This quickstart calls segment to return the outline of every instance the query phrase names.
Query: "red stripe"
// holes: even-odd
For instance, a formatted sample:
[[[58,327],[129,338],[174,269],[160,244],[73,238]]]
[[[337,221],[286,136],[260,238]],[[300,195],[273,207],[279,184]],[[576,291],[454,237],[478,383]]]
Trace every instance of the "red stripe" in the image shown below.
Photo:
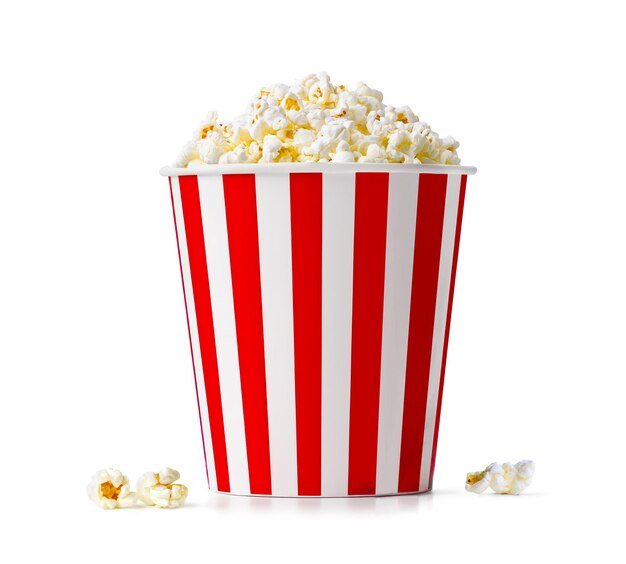
[[[232,281],[244,420],[248,461],[251,494],[271,494],[271,478],[264,345],[256,199],[255,176],[251,174],[224,174],[223,180]]]
[[[321,406],[322,384],[321,377],[322,313],[322,173],[292,173],[290,179],[293,291],[295,383],[298,486],[299,495],[321,496]]]
[[[410,310],[406,376],[398,492],[411,492],[419,490],[420,472],[433,334],[439,266],[446,194],[447,175],[421,174],[419,180],[411,301]]]
[[[455,236],[448,303],[442,361],[439,389],[434,432],[434,438],[429,481],[429,488],[431,490],[434,471],[437,447],[438,436],[443,389],[450,327],[452,307],[454,293],[456,272],[460,238],[465,195],[467,176],[462,174],[461,180],[459,200],[456,225]]]
[[[200,423],[201,434],[203,447],[203,451],[205,462],[205,468],[207,480],[209,487],[211,487],[208,470],[208,463],[206,455],[206,448],[203,429],[197,380],[190,325],[187,301],[181,256],[180,243],[178,233],[178,224],[177,224],[171,177],[168,177],[169,182],[173,216],[174,222],[177,246],[179,262],[183,293],[188,331],[194,377],[194,383],[196,391],[197,404]]]
[[[356,173],[353,282],[353,294],[350,409],[348,495],[363,495],[375,493],[381,357],[387,214],[389,173]]]
[[[228,468],[221,398],[212,313],[210,292],[197,176],[181,176],[179,179],[185,229],[190,266],[204,377],[217,481],[217,490],[226,492],[230,491]]]

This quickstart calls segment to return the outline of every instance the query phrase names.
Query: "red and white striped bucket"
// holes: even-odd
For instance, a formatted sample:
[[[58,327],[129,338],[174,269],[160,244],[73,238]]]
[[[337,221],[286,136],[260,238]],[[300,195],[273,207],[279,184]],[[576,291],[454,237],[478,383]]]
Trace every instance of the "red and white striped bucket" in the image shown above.
[[[432,484],[456,265],[467,174],[476,172],[472,167],[425,165],[331,164],[291,164],[213,166],[201,169],[162,169],[161,174],[169,176],[208,478],[211,490],[236,494],[287,496],[326,496],[383,495],[429,491]]]

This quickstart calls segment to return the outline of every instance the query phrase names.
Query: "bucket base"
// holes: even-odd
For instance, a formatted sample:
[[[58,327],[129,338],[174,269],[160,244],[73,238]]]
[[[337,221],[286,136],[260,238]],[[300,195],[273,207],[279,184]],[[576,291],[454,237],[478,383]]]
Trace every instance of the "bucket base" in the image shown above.
[[[401,492],[378,494],[346,495],[323,495],[317,496],[295,495],[291,496],[268,494],[253,494],[247,493],[225,492],[210,489],[210,493],[227,496],[238,497],[273,498],[286,499],[341,499],[360,498],[385,497],[406,496],[411,495],[426,494],[432,492],[432,487],[431,489],[409,492]]]

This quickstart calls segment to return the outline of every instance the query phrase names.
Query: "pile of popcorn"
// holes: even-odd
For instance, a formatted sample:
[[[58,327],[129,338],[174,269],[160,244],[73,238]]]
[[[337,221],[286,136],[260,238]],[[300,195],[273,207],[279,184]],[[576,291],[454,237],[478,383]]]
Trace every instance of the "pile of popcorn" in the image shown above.
[[[523,460],[515,464],[505,463],[501,465],[495,462],[486,467],[482,472],[472,472],[467,474],[465,490],[475,493],[483,493],[489,486],[495,493],[502,494],[509,494],[518,495],[531,483],[535,468],[534,462],[530,460]]]
[[[131,492],[127,476],[118,470],[113,468],[98,470],[87,487],[87,495],[96,504],[105,509],[112,509],[132,507],[139,500],[148,506],[155,506],[163,508],[177,508],[185,502],[188,491],[186,485],[173,483],[181,477],[178,471],[166,467],[158,473],[147,472],[141,476],[137,484],[137,492]]]
[[[174,167],[194,167],[216,164],[295,162],[326,162],[411,163],[457,165],[460,161],[456,153],[459,143],[450,137],[441,138],[407,106],[395,107],[383,104],[383,94],[360,81],[352,92],[342,85],[334,86],[325,72],[309,75],[291,86],[280,84],[262,88],[248,106],[245,113],[230,122],[219,122],[217,113],[209,112],[175,162]]]

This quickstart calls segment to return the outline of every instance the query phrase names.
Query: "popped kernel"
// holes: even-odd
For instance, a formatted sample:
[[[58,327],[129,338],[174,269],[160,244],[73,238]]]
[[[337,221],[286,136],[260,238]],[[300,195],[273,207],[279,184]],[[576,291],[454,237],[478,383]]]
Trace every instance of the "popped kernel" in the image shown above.
[[[181,484],[174,484],[174,482],[180,478],[180,473],[173,469],[166,467],[158,473],[150,472],[144,473],[139,479],[137,483],[137,496],[145,505],[152,506],[157,506],[163,508],[174,508],[183,505],[187,497],[188,491],[187,487]]]
[[[465,488],[467,491],[475,493],[483,493],[487,488],[491,488],[495,493],[504,494],[518,495],[531,484],[535,469],[535,465],[533,461],[529,460],[523,460],[515,464],[505,463],[501,465],[495,462],[486,467],[484,471],[467,473]]]
[[[95,503],[104,509],[113,509],[130,507],[136,503],[136,495],[130,489],[127,477],[117,469],[110,468],[100,470],[94,474],[86,489],[88,497]]]

